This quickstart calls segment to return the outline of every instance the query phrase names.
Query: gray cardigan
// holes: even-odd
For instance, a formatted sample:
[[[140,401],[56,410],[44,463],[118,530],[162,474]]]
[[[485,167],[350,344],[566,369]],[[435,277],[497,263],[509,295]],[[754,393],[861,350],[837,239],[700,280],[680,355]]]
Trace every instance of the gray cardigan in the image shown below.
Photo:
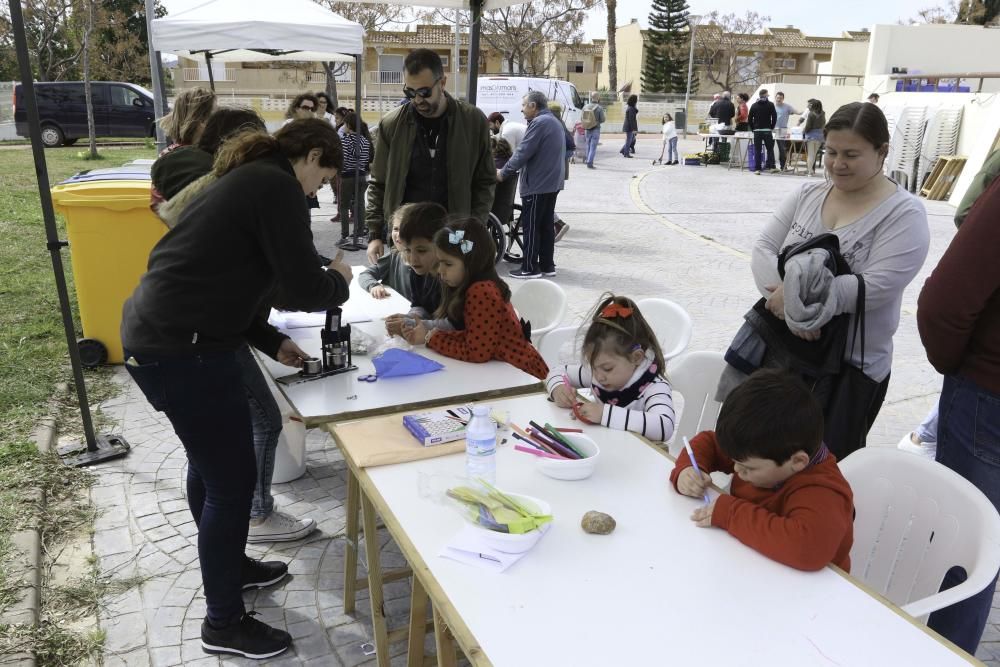
[[[892,361],[892,339],[899,323],[903,292],[922,267],[929,248],[929,227],[923,203],[898,185],[896,192],[857,221],[832,231],[839,237],[842,255],[855,274],[862,274],[866,286],[864,372],[879,383],[889,375]],[[833,185],[824,181],[805,185],[782,202],[763,229],[753,248],[752,272],[761,296],[770,296],[766,286],[782,284],[777,269],[777,256],[782,248],[830,231],[821,223],[822,206]],[[858,280],[852,275],[836,276],[830,288],[836,314],[856,311]],[[844,359],[861,368],[861,349],[851,352],[850,346]]]
[[[408,265],[403,261],[401,253],[394,249],[380,258],[375,265],[364,270],[358,277],[358,285],[368,293],[375,285],[382,284],[388,286],[410,301],[412,300],[411,296]]]

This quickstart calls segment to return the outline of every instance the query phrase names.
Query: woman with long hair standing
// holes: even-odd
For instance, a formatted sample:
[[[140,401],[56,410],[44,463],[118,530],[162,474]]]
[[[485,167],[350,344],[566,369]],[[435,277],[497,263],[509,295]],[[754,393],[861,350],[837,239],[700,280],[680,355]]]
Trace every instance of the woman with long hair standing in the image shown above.
[[[285,651],[292,641],[288,633],[263,624],[245,611],[241,591],[278,582],[287,574],[287,563],[252,561],[245,554],[256,467],[249,406],[237,354],[247,342],[287,365],[300,367],[304,354],[294,343],[268,328],[261,312],[273,291],[279,290],[290,307],[308,311],[337,307],[347,299],[351,268],[335,260],[324,272],[314,249],[304,193],[310,193],[335,176],[342,163],[341,145],[335,129],[323,119],[290,122],[272,137],[263,132],[246,132],[224,144],[213,165],[219,180],[183,210],[178,222],[151,251],[146,274],[123,308],[122,335],[127,369],[154,409],[165,413],[187,453],[187,500],[198,529],[198,550],[208,614],[202,625],[203,650],[265,659]]]

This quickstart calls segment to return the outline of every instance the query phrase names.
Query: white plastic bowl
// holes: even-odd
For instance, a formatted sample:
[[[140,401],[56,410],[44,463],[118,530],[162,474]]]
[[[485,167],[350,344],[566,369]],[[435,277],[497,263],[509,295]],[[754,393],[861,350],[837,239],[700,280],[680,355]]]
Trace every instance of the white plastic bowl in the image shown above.
[[[548,529],[551,523],[546,523],[538,529],[526,533],[516,534],[497,532],[476,524],[483,534],[483,540],[492,548],[499,552],[516,554],[525,552],[532,548],[535,544]],[[542,500],[529,496],[504,492],[509,496],[524,504],[528,508],[540,514],[551,514],[551,506]]]
[[[600,452],[598,445],[586,435],[573,433],[565,433],[564,436],[587,457],[575,460],[569,459],[564,460],[536,457],[536,467],[541,473],[555,479],[571,481],[585,479],[591,476],[595,468]]]

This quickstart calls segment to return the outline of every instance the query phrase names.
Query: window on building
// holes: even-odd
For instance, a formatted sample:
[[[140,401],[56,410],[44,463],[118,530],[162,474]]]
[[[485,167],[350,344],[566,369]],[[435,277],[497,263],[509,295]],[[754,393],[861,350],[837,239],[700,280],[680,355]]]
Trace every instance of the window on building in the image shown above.
[[[710,56],[709,57],[701,56],[696,56],[693,61],[694,66],[710,66],[714,64],[714,58]]]
[[[450,60],[450,56],[446,55],[442,55],[440,56],[442,64],[442,65],[444,69],[448,69],[450,65],[449,66]]]
[[[571,60],[567,62],[567,73],[584,73],[584,61],[577,61]]]
[[[468,71],[469,65],[468,55],[459,55],[459,71]]]
[[[775,69],[782,70],[797,70],[797,59],[791,58],[779,58],[775,60]]]
[[[595,62],[595,71],[598,72],[602,72],[604,71],[603,66],[603,59],[596,59]]]

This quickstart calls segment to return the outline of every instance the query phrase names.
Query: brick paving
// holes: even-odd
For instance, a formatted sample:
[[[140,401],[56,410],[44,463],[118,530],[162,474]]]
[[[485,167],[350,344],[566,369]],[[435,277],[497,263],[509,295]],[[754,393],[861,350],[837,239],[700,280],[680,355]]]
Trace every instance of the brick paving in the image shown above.
[[[577,322],[608,287],[634,298],[660,296],[675,300],[688,310],[695,324],[690,349],[723,350],[731,339],[756,294],[749,266],[750,247],[774,205],[804,182],[804,176],[754,175],[718,167],[652,167],[650,161],[660,150],[655,137],[640,136],[637,159],[626,160],[616,153],[622,136],[610,134],[599,150],[596,171],[574,166],[556,210],[572,227],[555,252],[559,282],[570,298],[564,325]],[[152,410],[120,368],[121,395],[101,406],[134,447],[128,457],[93,468],[99,479],[91,498],[101,511],[92,540],[102,571],[149,576],[142,586],[112,599],[101,612],[100,623],[107,633],[105,663],[112,666],[244,664],[252,661],[207,656],[200,649],[200,625],[205,609],[196,552],[196,531],[184,498],[182,449],[166,418]],[[323,433],[315,429],[308,434],[308,470],[303,478],[273,487],[278,507],[296,516],[315,518],[320,529],[304,541],[277,545],[249,545],[250,555],[288,560],[292,576],[278,587],[245,595],[248,608],[258,611],[262,620],[285,628],[295,637],[294,649],[269,665],[347,665],[372,664],[362,645],[372,639],[367,592],[361,591],[356,614],[342,614],[342,595],[346,482],[343,457]],[[940,392],[940,378],[927,362],[917,335],[914,315],[918,290],[951,239],[953,207],[941,202],[926,202],[933,239],[927,263],[905,294],[888,397],[869,438],[870,445],[891,446],[921,420]],[[332,256],[340,225],[328,222],[333,211],[328,190],[321,194],[322,208],[314,212],[313,227],[319,251]],[[404,581],[386,586],[386,608],[393,628],[406,622],[409,588]],[[978,654],[988,665],[1000,667],[1000,608],[995,608]],[[385,567],[403,566],[402,555],[384,533],[378,543]],[[393,664],[404,664],[403,643],[392,646]],[[700,141],[681,140],[681,153],[699,150]],[[347,256],[352,265],[365,263],[362,251]]]

